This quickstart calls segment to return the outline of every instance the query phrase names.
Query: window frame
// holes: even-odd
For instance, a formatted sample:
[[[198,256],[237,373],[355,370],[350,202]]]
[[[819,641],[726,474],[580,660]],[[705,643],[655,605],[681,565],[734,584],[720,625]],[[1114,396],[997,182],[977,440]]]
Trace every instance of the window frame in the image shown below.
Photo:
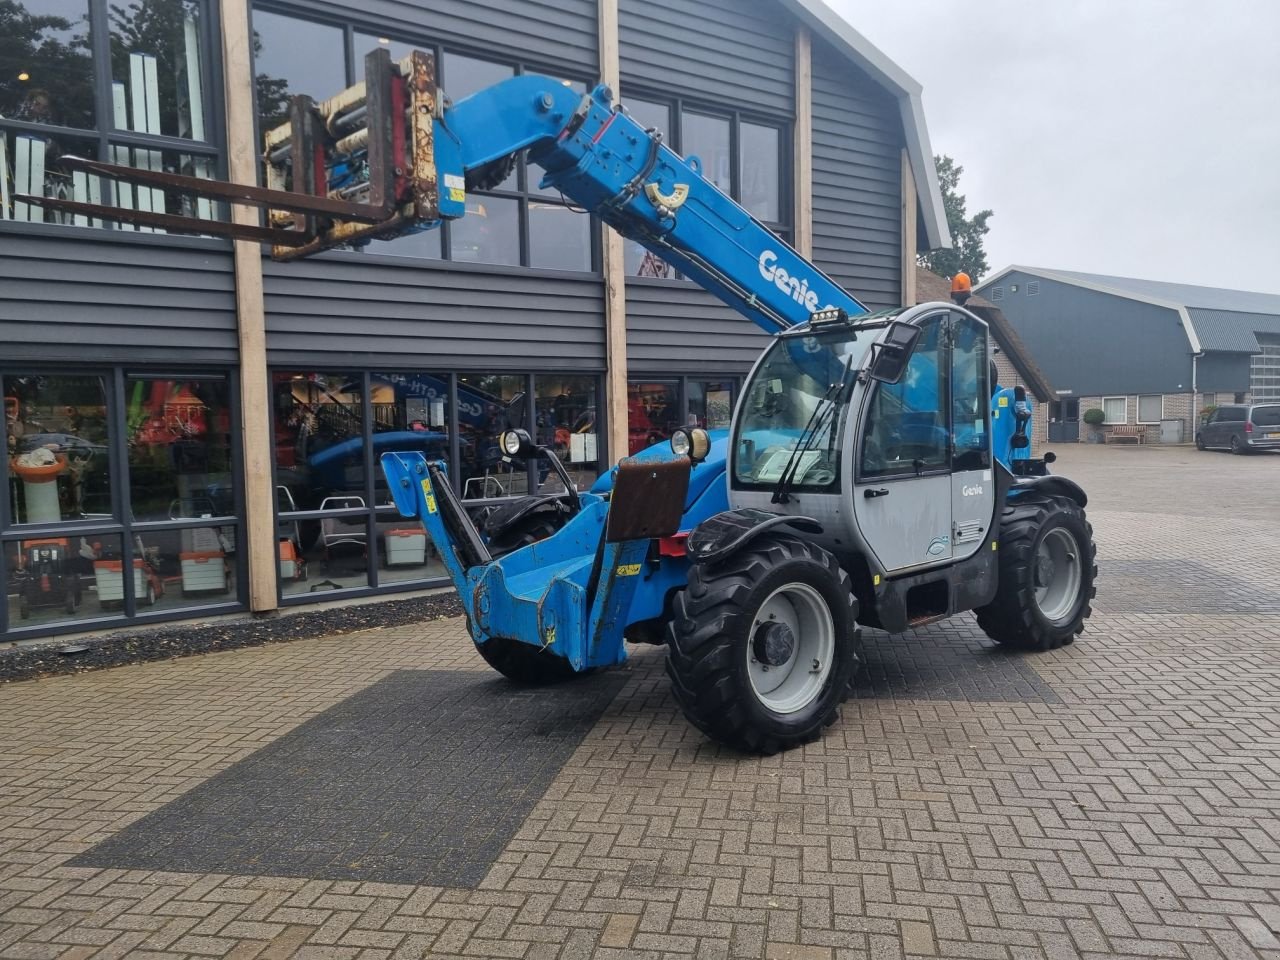
[[[795,228],[795,196],[793,144],[795,119],[781,115],[659,91],[642,83],[633,83],[624,79],[618,102],[625,106],[630,98],[667,106],[669,113],[670,130],[662,131],[664,144],[683,157],[683,116],[685,111],[708,117],[728,120],[730,127],[730,198],[741,204],[741,123],[777,128],[779,135],[779,221],[759,221],[789,245],[793,243]],[[687,279],[673,269],[674,277],[625,276],[626,282],[683,283]]]
[[[99,376],[104,379],[110,460],[108,469],[112,514],[109,520],[91,519],[32,524],[17,523],[9,507],[9,456],[0,457],[0,485],[5,491],[0,503],[0,642],[54,636],[80,630],[131,627],[247,610],[249,605],[247,552],[238,553],[234,567],[235,599],[209,599],[159,611],[140,607],[135,589],[124,589],[120,610],[27,626],[10,627],[7,557],[3,545],[42,538],[106,536],[121,538],[120,561],[133,581],[134,537],[151,532],[233,526],[237,544],[247,544],[243,448],[243,418],[239,402],[240,376],[237,367],[216,363],[197,364],[177,363],[160,367],[121,363],[79,364],[72,362],[24,362],[16,360],[0,364],[0,395],[6,378],[22,376]],[[139,521],[133,516],[130,464],[125,420],[128,407],[126,385],[130,377],[183,380],[218,379],[227,382],[233,515],[226,516]]]
[[[1127,406],[1128,396],[1105,396],[1101,398],[1104,415],[1103,425],[1128,425],[1128,410]],[[1108,419],[1106,415],[1107,409],[1107,401],[1119,400],[1123,402],[1124,408],[1123,419],[1117,420]]]
[[[63,138],[96,143],[95,160],[113,162],[112,147],[141,148],[182,154],[212,162],[212,177],[226,179],[226,149],[224,71],[219,25],[219,3],[214,0],[191,0],[200,6],[202,24],[198,48],[204,70],[202,100],[207,136],[203,141],[161,134],[149,134],[116,128],[113,117],[110,8],[112,0],[85,0],[89,19],[95,125],[92,129],[31,122],[0,117],[0,139],[12,132],[43,134],[53,139]],[[71,236],[101,236],[85,230],[110,231],[113,239],[155,243],[155,235],[132,228],[124,229],[115,221],[105,220],[93,225],[18,220],[6,217],[0,218],[0,232],[26,232],[32,230],[72,230]],[[181,245],[214,243],[225,247],[231,241],[222,238],[161,235],[167,240],[177,239]],[[113,202],[108,180],[103,203]]]
[[[365,506],[325,510],[316,509],[280,511],[278,497],[272,496],[271,508],[276,528],[288,523],[319,520],[328,517],[365,517],[367,543],[376,545],[378,516],[389,516],[393,508],[377,503],[375,470],[379,468],[374,446],[371,376],[376,373],[418,373],[448,377],[447,427],[449,434],[447,463],[451,488],[461,500],[463,490],[458,396],[460,378],[470,375],[499,374],[524,378],[525,393],[529,398],[523,428],[536,437],[536,377],[579,376],[596,378],[598,463],[602,472],[616,459],[608,447],[608,415],[604,402],[604,373],[598,370],[577,370],[557,368],[546,370],[456,366],[407,363],[397,369],[395,364],[312,364],[285,362],[268,364],[267,375],[269,380],[278,373],[339,372],[359,377],[361,388],[363,482],[360,493],[365,498]],[[284,582],[276,572],[276,591],[278,606],[287,607],[331,600],[393,594],[448,585],[448,576],[427,576],[383,581],[376,546],[366,551],[366,584],[327,591],[321,594],[284,594]],[[275,417],[271,418],[271,476],[273,493],[281,482],[276,447]],[[539,491],[536,464],[532,458],[525,462],[529,492]],[[520,494],[485,501],[497,505],[525,495]]]
[[[335,255],[392,264],[436,264],[488,273],[513,271],[582,279],[602,276],[601,222],[591,214],[588,234],[589,264],[586,270],[568,270],[537,267],[531,264],[530,202],[544,202],[574,208],[572,202],[557,195],[532,192],[528,175],[529,165],[522,158],[516,163],[516,188],[467,191],[469,197],[517,200],[519,264],[453,260],[451,223],[447,220],[435,229],[440,238],[441,257],[412,256],[381,249],[373,243],[358,249],[332,251]],[[334,27],[342,31],[346,83],[349,88],[357,82],[357,60],[369,52],[356,50],[356,35],[382,37],[432,53],[435,58],[439,86],[448,93],[448,58],[450,54],[512,67],[513,77],[530,73],[543,74],[583,84],[589,92],[596,80],[586,74],[568,75],[561,69],[541,65],[535,61],[495,56],[491,50],[432,39],[425,35],[414,35],[400,28],[384,28],[368,20],[358,22],[351,17],[337,17],[284,3],[267,1],[250,3],[250,30],[254,10]],[[258,127],[259,113],[254,85],[255,142],[261,142],[262,131]],[[256,60],[252,68],[255,78],[257,74]]]
[[[873,483],[886,483],[955,474],[954,415],[951,406],[953,394],[953,366],[950,328],[953,311],[940,310],[915,319],[911,322],[918,327],[927,322],[936,321],[940,323],[938,352],[945,355],[946,397],[939,400],[946,420],[947,435],[945,462],[918,470],[906,465],[897,470],[876,472],[865,470],[865,453],[870,434],[869,426],[880,391],[897,386],[901,381],[891,384],[873,381],[872,392],[863,403],[852,452],[855,486]],[[990,409],[985,412],[986,430],[990,433]],[[908,360],[908,364],[916,355],[917,344]],[[992,339],[988,327],[988,347]]]
[[[1135,423],[1139,425],[1158,425],[1164,417],[1165,411],[1165,396],[1162,394],[1147,394],[1143,395],[1137,395],[1137,405],[1135,413],[1136,418]],[[1146,420],[1142,419],[1142,399],[1152,397],[1158,397],[1160,401],[1160,413],[1157,419],[1153,420]]]

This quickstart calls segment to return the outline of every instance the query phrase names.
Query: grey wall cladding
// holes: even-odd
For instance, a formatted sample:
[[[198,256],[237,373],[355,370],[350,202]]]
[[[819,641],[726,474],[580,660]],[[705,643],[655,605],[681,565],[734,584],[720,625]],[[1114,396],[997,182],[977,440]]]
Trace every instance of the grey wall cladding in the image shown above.
[[[1189,391],[1191,371],[1190,344],[1175,310],[1014,271],[1000,278],[1001,295],[995,306],[1000,307],[1056,390],[1071,390],[1078,396],[1127,395],[1142,393],[1173,393]],[[1038,295],[1027,297],[1028,281],[1040,280]],[[995,286],[984,286],[981,292],[989,301],[995,294]]]
[[[691,282],[629,281],[626,288],[628,369],[631,373],[668,374],[674,372],[745,373],[768,343],[770,337],[752,323]]]
[[[0,340],[4,345],[4,359],[95,359],[105,361],[164,361],[235,362],[237,346],[233,263],[229,246],[213,241],[192,241],[168,236],[131,240],[111,231],[69,229],[56,232],[0,233]]]
[[[600,369],[605,365],[602,282],[594,276],[539,275],[519,270],[497,273],[410,261],[398,262],[355,254],[338,253],[284,265],[264,260],[268,354],[272,363],[382,363],[524,370],[532,364],[542,369]]]
[[[709,103],[760,109],[789,116],[794,114],[794,37],[791,19],[777,3],[758,0],[619,0],[621,76],[624,84],[642,84],[662,92],[691,96]]]
[[[364,27],[379,26],[408,38],[421,37],[485,52],[496,57],[513,57],[551,65],[563,65],[592,76],[598,73],[596,0],[381,0],[365,0],[358,4],[345,0],[320,0],[293,7],[315,14],[323,14]]]
[[[892,307],[901,303],[901,152],[903,141],[897,100],[827,44],[815,37],[813,43],[813,204],[814,260],[850,293],[872,309]]]

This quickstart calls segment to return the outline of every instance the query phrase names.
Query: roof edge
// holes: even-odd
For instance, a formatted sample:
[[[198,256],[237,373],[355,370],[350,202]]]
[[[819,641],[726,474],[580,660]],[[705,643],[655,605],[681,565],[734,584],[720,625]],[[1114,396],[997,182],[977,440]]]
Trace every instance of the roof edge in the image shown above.
[[[897,97],[908,157],[914,178],[929,249],[950,248],[952,244],[923,110],[921,85],[822,0],[780,0],[807,26],[816,30],[852,56],[873,78]]]
[[[1142,295],[1108,285],[1085,280],[1049,269],[1012,264],[986,277],[975,289],[976,292],[988,287],[1009,274],[1015,271],[1081,288],[1172,310],[1178,314],[1193,354],[1204,354],[1198,335],[1190,318],[1185,304],[1160,298]]]

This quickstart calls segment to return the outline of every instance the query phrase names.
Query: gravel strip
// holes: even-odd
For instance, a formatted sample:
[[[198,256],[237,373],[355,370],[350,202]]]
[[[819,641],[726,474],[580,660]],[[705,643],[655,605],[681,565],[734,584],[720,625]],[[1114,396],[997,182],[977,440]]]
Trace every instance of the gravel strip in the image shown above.
[[[315,610],[282,611],[278,616],[221,621],[215,623],[177,622],[70,640],[54,639],[44,643],[0,649],[0,683],[12,682],[207,653],[362,631],[460,616],[464,612],[456,596],[452,593]],[[81,647],[85,648],[77,653],[61,652]]]

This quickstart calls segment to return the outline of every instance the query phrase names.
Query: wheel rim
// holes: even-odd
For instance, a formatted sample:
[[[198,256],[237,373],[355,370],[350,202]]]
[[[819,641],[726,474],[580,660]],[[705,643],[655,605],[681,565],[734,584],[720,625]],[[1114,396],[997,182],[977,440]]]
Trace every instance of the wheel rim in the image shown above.
[[[1082,573],[1079,548],[1076,539],[1065,529],[1059,527],[1049,531],[1042,540],[1037,550],[1034,568],[1036,604],[1046,619],[1056,622],[1066,619],[1075,607],[1080,588]]]
[[[835,629],[832,615],[821,593],[810,584],[790,583],[776,589],[761,605],[753,621],[746,649],[748,674],[754,693],[761,703],[775,713],[789,714],[803,709],[820,696],[832,668],[835,648]],[[768,655],[761,657],[763,640],[767,637],[778,641],[769,643]]]

